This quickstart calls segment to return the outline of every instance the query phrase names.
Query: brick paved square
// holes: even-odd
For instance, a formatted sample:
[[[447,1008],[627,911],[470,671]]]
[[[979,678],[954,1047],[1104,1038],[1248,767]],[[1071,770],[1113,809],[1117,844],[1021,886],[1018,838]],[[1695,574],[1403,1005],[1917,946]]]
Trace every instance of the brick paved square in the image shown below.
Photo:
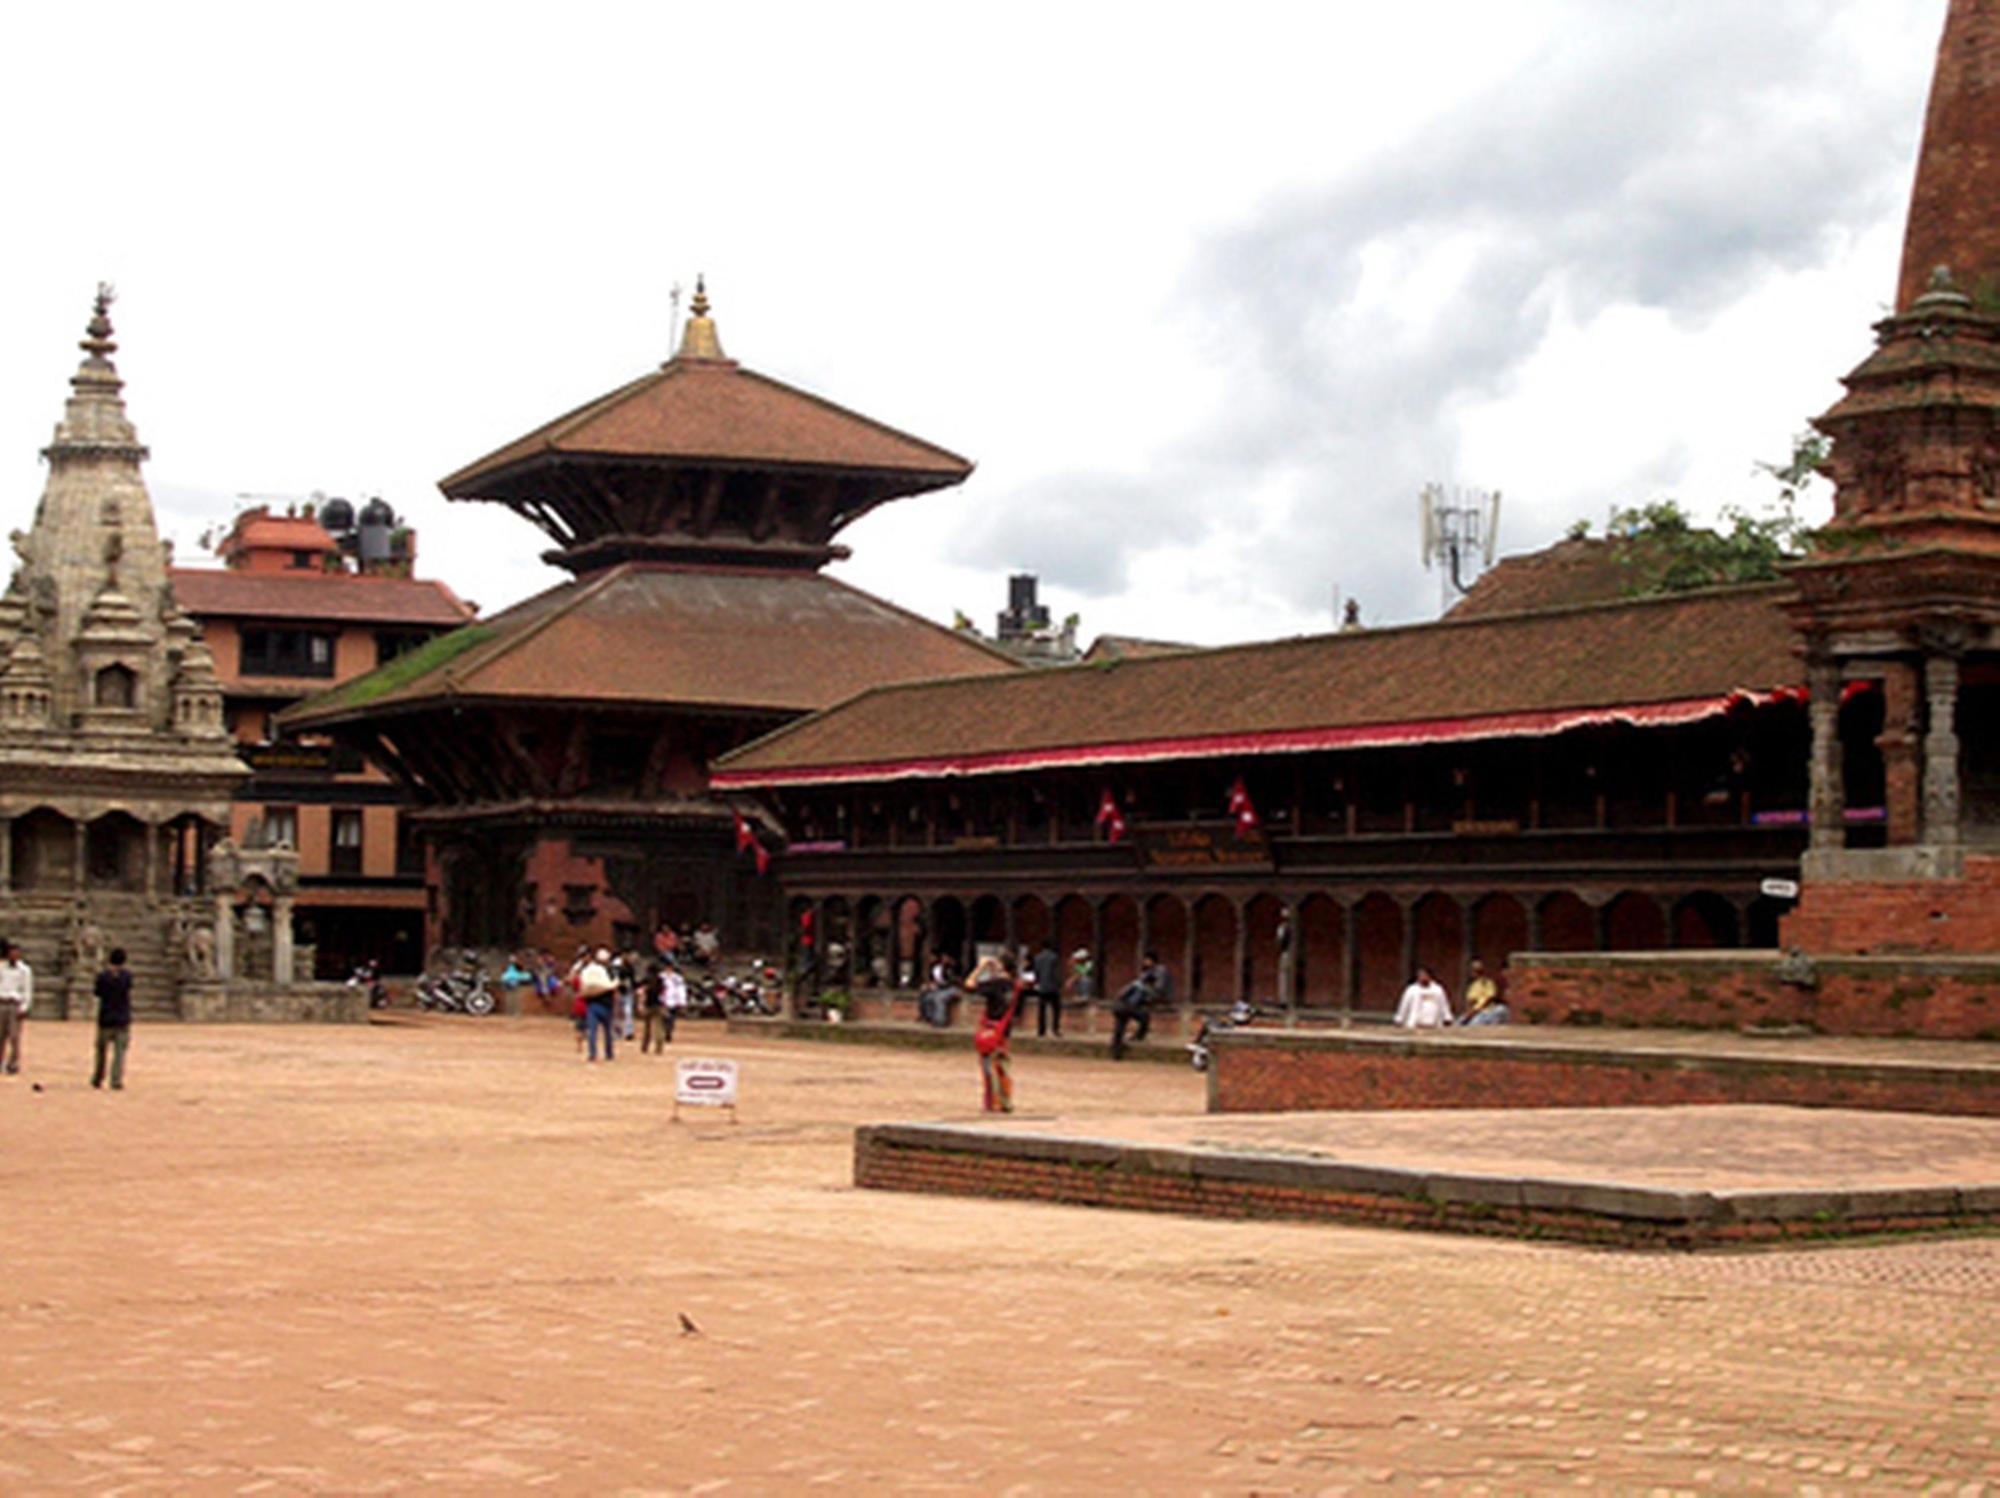
[[[458,1491],[1338,1492],[1438,1485],[1449,1491],[1911,1491],[1994,1482],[2000,1243],[1990,1237],[1691,1259],[1312,1226],[1232,1222],[858,1191],[849,1186],[853,1127],[885,1119],[977,1120],[972,1055],[758,1041],[690,1025],[678,1051],[735,1057],[744,1069],[742,1118],[668,1123],[671,1065],[624,1049],[612,1067],[581,1065],[560,1022],[436,1021],[350,1029],[141,1027],[124,1094],[89,1090],[86,1027],[32,1025],[25,1073],[0,1085],[0,1491],[389,1492],[426,1484]],[[1176,1069],[1025,1056],[1018,1065],[1025,1124],[1176,1115],[1203,1129],[1201,1079]]]

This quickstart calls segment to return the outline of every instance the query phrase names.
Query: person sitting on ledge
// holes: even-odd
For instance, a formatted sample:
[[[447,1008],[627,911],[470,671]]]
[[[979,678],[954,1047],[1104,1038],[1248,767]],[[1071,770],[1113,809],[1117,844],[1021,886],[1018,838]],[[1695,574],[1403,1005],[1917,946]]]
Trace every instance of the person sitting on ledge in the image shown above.
[[[1485,970],[1481,961],[1475,959],[1471,964],[1469,981],[1464,994],[1466,1011],[1459,1024],[1466,1027],[1504,1024],[1509,1023],[1510,1015],[1508,1007],[1500,997],[1499,985]]]
[[[1440,1029],[1454,1024],[1453,1015],[1448,995],[1427,966],[1418,966],[1415,978],[1402,994],[1394,1022],[1399,1027],[1413,1029]]]

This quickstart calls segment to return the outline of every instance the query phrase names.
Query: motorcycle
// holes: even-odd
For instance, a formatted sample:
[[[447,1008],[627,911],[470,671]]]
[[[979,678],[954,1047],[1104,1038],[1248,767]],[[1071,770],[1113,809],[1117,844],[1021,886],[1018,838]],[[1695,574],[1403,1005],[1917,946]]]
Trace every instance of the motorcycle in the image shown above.
[[[356,968],[347,983],[348,988],[365,990],[370,1009],[382,1009],[389,1006],[390,998],[388,987],[381,977],[379,963],[371,959]]]
[[[492,1014],[497,1006],[497,1000],[488,987],[485,974],[474,961],[468,959],[459,971],[436,974],[427,973],[419,977],[414,987],[419,1006],[426,1010],[484,1016]]]
[[[1198,1072],[1207,1071],[1213,1057],[1209,1043],[1212,1034],[1254,1024],[1258,1011],[1248,1000],[1238,999],[1226,1015],[1212,1021],[1203,1017],[1193,1038],[1186,1046],[1191,1066]]]

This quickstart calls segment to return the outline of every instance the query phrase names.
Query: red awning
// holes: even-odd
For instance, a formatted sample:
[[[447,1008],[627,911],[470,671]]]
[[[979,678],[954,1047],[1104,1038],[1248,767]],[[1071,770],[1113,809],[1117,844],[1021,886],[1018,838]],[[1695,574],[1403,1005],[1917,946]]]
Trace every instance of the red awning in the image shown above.
[[[866,764],[824,765],[749,771],[715,770],[709,775],[711,788],[744,790],[833,783],[863,783],[1140,763],[1219,756],[1297,753],[1329,749],[1363,749],[1551,735],[1582,728],[1611,726],[1670,727],[1718,716],[1738,706],[1800,700],[1796,687],[1765,692],[1737,691],[1728,694],[1652,704],[1548,710],[1495,715],[1238,734],[1223,734],[925,757]]]

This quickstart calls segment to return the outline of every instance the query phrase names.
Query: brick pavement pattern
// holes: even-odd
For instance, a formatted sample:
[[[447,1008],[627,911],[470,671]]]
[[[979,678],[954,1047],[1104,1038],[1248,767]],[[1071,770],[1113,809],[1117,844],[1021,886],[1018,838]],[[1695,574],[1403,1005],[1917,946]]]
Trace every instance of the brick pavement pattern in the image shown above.
[[[361,1493],[409,1490],[658,1493],[780,1491],[1341,1493],[1345,1491],[1975,1493],[2000,1487],[2000,1240],[1984,1238],[1730,1256],[1664,1257],[1328,1227],[1216,1221],[854,1191],[847,1183],[854,1126],[887,1118],[978,1120],[972,1056],[735,1038],[695,1023],[674,1050],[736,1057],[745,1068],[742,1119],[667,1123],[671,1067],[648,1056],[583,1067],[560,1021],[436,1021],[364,1028],[142,1027],[126,1093],[88,1089],[88,1027],[45,1025],[33,1033],[29,1071],[0,1090],[0,1492]],[[1201,1080],[1190,1072],[1063,1057],[1019,1059],[1023,1121],[1201,1114]]]

